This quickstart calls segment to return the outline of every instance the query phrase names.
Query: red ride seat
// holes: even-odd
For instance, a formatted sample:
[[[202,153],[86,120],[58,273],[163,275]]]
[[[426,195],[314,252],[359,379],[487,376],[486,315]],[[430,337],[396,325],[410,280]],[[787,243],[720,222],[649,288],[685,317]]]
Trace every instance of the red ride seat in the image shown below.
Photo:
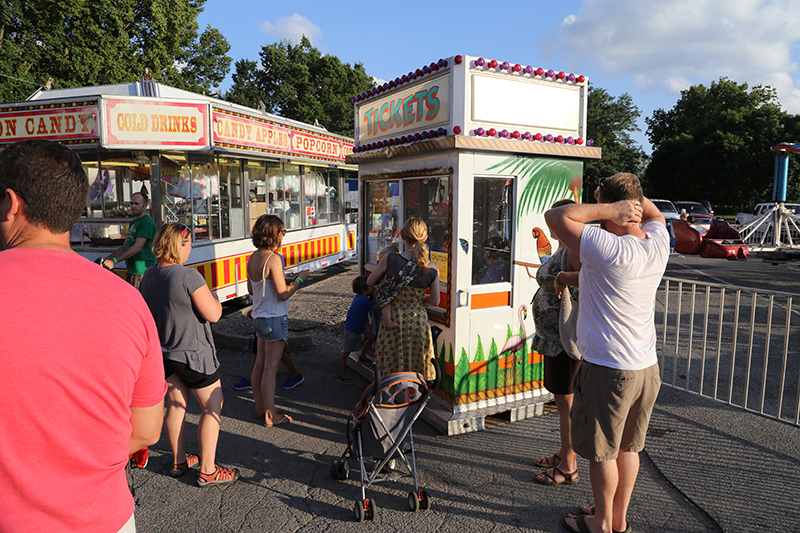
[[[675,242],[674,251],[683,254],[698,254],[702,246],[703,237],[698,231],[691,227],[689,223],[682,220],[677,219],[672,221],[672,226],[675,236]]]

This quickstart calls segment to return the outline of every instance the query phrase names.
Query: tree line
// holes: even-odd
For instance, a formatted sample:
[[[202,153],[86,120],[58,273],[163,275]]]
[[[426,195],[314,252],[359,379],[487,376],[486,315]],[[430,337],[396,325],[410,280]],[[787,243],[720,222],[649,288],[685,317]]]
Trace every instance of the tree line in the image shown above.
[[[616,96],[592,84],[588,92],[587,134],[604,150],[602,160],[586,162],[584,173],[584,201],[589,201],[600,178],[624,170],[640,176],[648,196],[680,200],[709,200],[724,214],[771,199],[775,157],[769,148],[780,142],[798,140],[800,117],[782,111],[774,88],[767,86],[750,87],[722,77],[706,86],[699,84],[683,91],[672,110],[659,109],[645,119],[647,136],[654,150],[650,156],[631,139],[641,113],[628,93]],[[231,71],[230,45],[218,30],[209,26],[201,31],[196,20],[207,0],[7,0],[0,4],[0,102],[22,101],[51,78],[54,87],[67,88],[138,81],[146,68],[156,81],[198,93],[211,94]],[[332,55],[320,53],[305,36],[297,43],[286,41],[263,45],[258,58],[236,60],[230,89],[217,97],[299,121],[318,124],[335,133],[353,136],[354,120],[350,97],[376,86],[361,63],[349,64]],[[791,157],[786,200],[800,202],[800,163]]]

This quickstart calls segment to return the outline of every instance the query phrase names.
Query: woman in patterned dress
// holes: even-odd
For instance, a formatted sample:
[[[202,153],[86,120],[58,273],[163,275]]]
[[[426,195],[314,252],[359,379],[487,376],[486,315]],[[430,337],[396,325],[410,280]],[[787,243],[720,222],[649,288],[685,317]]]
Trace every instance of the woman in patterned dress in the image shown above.
[[[376,344],[376,361],[382,374],[406,371],[419,372],[429,380],[434,378],[433,366],[430,361],[434,355],[431,331],[425,304],[438,305],[440,295],[438,265],[430,260],[428,247],[425,243],[428,237],[427,226],[422,219],[412,218],[403,226],[400,235],[405,244],[405,251],[398,254],[386,254],[368,278],[368,284],[374,287],[382,278],[385,273],[389,279],[401,270],[410,260],[417,265],[417,275],[407,284],[400,291],[391,302],[393,322],[397,323],[400,327],[390,329],[385,327],[380,329]],[[425,296],[429,288],[430,294]]]
[[[537,483],[548,485],[567,484],[576,484],[579,480],[577,465],[577,456],[572,447],[569,412],[572,404],[572,383],[580,362],[568,356],[562,345],[559,332],[560,300],[565,286],[570,286],[572,300],[578,302],[578,272],[580,268],[579,256],[559,243],[559,249],[537,270],[536,279],[540,287],[531,303],[536,330],[531,348],[544,356],[544,385],[554,396],[559,416],[561,444],[559,451],[552,455],[535,459],[534,464],[547,470],[536,474],[534,478]],[[555,208],[576,202],[566,199],[554,203],[552,207]]]

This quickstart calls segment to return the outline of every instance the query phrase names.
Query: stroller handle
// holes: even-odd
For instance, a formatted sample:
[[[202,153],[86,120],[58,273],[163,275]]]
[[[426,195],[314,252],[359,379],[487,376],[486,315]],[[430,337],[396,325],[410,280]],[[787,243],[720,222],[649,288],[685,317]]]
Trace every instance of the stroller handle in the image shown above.
[[[430,391],[436,390],[440,384],[442,377],[441,367],[437,359],[435,357],[430,359],[435,372],[434,379],[428,382]],[[372,366],[374,377],[373,385],[372,389],[369,393],[370,396],[374,396],[377,392],[377,387],[381,380],[381,376],[379,367],[376,361],[373,361]]]

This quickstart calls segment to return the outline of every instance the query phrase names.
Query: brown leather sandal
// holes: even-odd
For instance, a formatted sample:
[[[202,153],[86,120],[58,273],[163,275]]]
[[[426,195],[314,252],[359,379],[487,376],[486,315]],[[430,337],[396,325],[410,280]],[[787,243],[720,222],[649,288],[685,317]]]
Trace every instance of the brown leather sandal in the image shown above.
[[[573,485],[579,483],[579,477],[577,469],[571,473],[567,473],[557,467],[554,467],[534,476],[534,479],[537,483],[545,485],[559,485],[563,484],[568,485]],[[564,479],[561,481],[556,481],[555,476],[556,472],[560,474]]]

